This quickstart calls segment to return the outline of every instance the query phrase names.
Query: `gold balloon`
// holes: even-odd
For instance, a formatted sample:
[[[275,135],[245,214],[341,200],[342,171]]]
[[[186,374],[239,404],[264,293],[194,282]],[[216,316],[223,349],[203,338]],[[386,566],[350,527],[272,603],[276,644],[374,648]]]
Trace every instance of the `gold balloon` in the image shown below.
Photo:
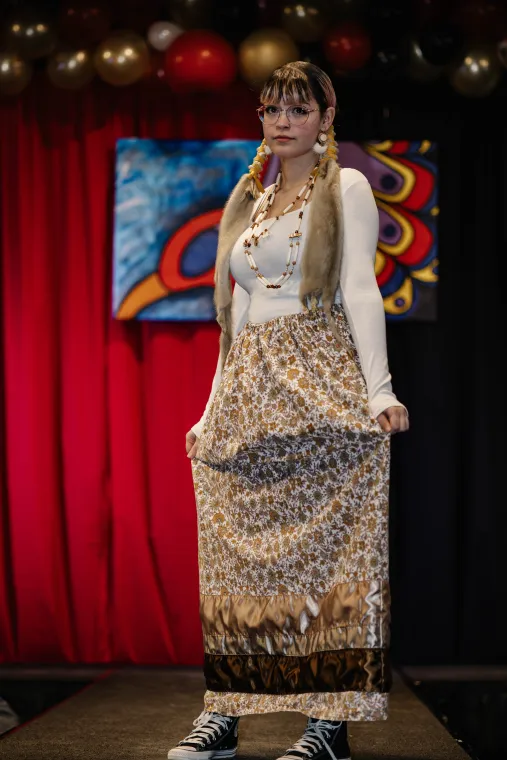
[[[64,89],[75,90],[85,86],[92,80],[95,74],[92,57],[87,50],[63,50],[52,55],[47,64],[47,74],[52,83],[56,86]]]
[[[54,28],[36,12],[31,9],[21,10],[12,13],[5,27],[4,34],[4,39],[7,49],[18,52],[24,58],[35,59],[47,56],[53,51],[56,45],[56,34]]]
[[[32,68],[30,64],[22,59],[15,53],[6,53],[4,52],[0,54],[0,93],[6,95],[18,95],[28,84],[32,75]]]
[[[492,92],[500,80],[502,68],[495,49],[489,46],[482,46],[471,49],[464,57],[451,71],[449,80],[454,89],[461,94],[471,97],[484,97]]]
[[[261,86],[276,68],[286,63],[298,60],[299,54],[298,48],[292,39],[284,30],[275,28],[265,28],[256,31],[251,34],[240,44],[238,54],[240,72],[243,78],[249,83],[255,87]]]
[[[101,78],[110,84],[117,86],[123,86],[131,84],[139,80],[149,69],[149,52],[147,44],[141,36],[135,33],[127,31],[120,31],[111,35],[98,46],[94,56],[95,67]]]
[[[283,7],[282,16],[282,21],[284,29],[290,34],[292,38],[300,42],[308,43],[315,42],[321,39],[324,33],[326,24],[323,14],[318,4],[314,2],[308,2],[306,3],[288,3]]]

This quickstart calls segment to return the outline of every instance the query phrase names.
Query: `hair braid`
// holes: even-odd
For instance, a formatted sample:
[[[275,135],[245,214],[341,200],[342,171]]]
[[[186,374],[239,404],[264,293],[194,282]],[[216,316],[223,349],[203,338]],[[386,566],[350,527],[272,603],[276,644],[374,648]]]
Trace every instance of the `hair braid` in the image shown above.
[[[327,161],[338,161],[338,145],[335,136],[335,132],[333,124],[331,124],[327,131],[328,139],[327,150],[322,156],[319,163],[321,176],[325,176],[327,172]]]
[[[267,158],[267,154],[265,150],[266,144],[265,137],[257,149],[257,152],[252,164],[249,167],[249,175],[253,179],[258,190],[262,193],[264,192],[264,188],[260,180],[260,175],[263,169],[264,164]]]

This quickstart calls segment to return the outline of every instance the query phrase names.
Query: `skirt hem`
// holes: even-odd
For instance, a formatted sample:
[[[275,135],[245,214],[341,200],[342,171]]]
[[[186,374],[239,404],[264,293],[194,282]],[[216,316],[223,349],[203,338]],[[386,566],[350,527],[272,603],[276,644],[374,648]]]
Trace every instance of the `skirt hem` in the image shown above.
[[[308,693],[293,695],[262,695],[239,693],[225,694],[206,690],[204,698],[204,709],[230,716],[236,716],[280,712],[299,712],[309,717],[325,720],[368,721],[386,720],[388,716],[389,695],[385,693],[368,693],[357,691],[330,693]]]

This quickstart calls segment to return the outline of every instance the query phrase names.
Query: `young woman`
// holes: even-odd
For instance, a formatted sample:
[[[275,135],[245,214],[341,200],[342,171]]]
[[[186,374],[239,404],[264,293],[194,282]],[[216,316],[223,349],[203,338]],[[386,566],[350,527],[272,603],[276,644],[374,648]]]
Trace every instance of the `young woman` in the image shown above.
[[[362,172],[338,167],[333,125],[337,100],[329,77],[315,65],[297,61],[278,68],[264,85],[259,112],[265,136],[254,160],[229,197],[221,220],[215,273],[215,305],[221,330],[219,359],[206,411],[186,437],[187,454],[191,459],[198,514],[200,583],[206,686],[204,708],[191,733],[167,754],[169,758],[224,758],[236,755],[239,715],[287,710],[299,711],[309,717],[305,732],[283,758],[348,760],[347,720],[386,720],[392,678],[389,659],[390,599],[388,572],[388,510],[390,435],[408,429],[408,412],[393,394],[386,353],[385,314],[374,271],[379,219],[371,187]],[[264,190],[258,178],[265,159],[273,151],[280,159],[281,169],[275,183]],[[236,283],[231,293],[230,273]]]

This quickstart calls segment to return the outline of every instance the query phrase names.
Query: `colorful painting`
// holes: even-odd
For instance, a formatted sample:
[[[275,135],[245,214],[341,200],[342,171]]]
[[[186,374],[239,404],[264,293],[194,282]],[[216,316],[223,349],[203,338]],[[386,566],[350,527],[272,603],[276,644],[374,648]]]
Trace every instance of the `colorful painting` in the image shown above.
[[[379,287],[382,294],[387,318],[391,320],[414,319],[429,321],[436,319],[436,286],[438,279],[437,239],[438,195],[437,146],[429,141],[373,141],[364,143],[345,142],[341,144],[340,159],[341,166],[352,166],[363,172],[371,184],[379,211],[379,238],[375,269]]]
[[[259,141],[247,140],[197,141],[165,141],[134,139],[119,139],[117,146],[114,234],[113,315],[119,319],[214,321],[213,280],[219,223],[224,204],[233,186],[252,161]],[[436,253],[437,177],[435,145],[427,142],[372,142],[365,143],[340,142],[340,164],[357,168],[368,177],[376,197],[380,218],[380,232],[376,263],[376,273],[388,319],[435,319],[435,286],[438,278]],[[274,156],[264,176],[265,187],[276,177],[277,160]]]

